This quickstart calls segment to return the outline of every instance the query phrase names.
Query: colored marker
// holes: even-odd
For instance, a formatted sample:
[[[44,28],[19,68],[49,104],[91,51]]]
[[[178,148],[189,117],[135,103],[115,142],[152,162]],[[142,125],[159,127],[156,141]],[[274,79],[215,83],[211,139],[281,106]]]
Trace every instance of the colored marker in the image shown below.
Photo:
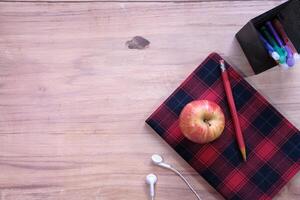
[[[269,53],[270,56],[277,62],[279,62],[280,56],[269,43],[259,32],[259,36],[265,47]]]
[[[287,47],[288,46],[291,51],[292,51],[294,59],[296,60],[300,59],[300,57],[295,47],[292,42],[291,42],[284,29],[281,23],[278,19],[274,19],[273,21],[273,25],[274,25],[276,29],[280,34],[283,39],[283,40]]]
[[[261,31],[266,37],[271,44],[275,51],[280,55],[279,64],[284,67],[287,67],[286,61],[287,51],[286,53],[285,49],[280,48],[273,37],[270,34],[267,30],[265,26],[262,26],[260,30],[261,30]]]
[[[266,24],[269,29],[275,38],[281,49],[284,49],[286,52],[287,60],[286,58],[287,63],[289,66],[293,66],[295,63],[293,55],[292,55],[290,50],[288,48],[290,47],[286,47],[277,33],[272,24],[269,20]]]
[[[275,30],[271,22],[269,21],[267,21],[266,24],[269,29],[273,35],[280,47],[283,47],[284,45],[279,36]]]
[[[286,50],[288,55],[287,56],[287,62],[288,66],[290,66],[291,67],[295,65],[295,60],[292,52],[290,48],[288,48],[290,47],[286,45],[285,48]]]

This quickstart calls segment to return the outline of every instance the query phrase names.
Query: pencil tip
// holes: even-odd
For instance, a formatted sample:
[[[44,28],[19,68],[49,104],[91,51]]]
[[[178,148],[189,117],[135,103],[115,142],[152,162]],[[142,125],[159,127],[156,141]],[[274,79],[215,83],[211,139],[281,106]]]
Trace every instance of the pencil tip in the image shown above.
[[[245,148],[241,148],[240,150],[244,161],[247,161],[246,153],[246,149]]]

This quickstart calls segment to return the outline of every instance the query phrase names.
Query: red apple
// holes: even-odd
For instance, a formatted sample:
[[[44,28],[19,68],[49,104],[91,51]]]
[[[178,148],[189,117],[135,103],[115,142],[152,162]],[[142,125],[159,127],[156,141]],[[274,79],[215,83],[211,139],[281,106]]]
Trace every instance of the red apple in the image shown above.
[[[179,124],[181,131],[185,137],[194,142],[202,144],[210,142],[216,139],[220,136],[224,129],[225,125],[225,118],[222,110],[219,105],[211,101],[205,100],[196,100],[187,104],[183,109],[180,114],[179,119]]]

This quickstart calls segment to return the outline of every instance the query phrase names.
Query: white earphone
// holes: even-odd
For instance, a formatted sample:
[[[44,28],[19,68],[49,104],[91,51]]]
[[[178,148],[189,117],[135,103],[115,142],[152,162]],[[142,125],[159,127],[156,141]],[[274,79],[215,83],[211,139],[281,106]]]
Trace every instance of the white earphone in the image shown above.
[[[157,181],[157,176],[154,174],[148,174],[146,177],[146,182],[150,187],[150,194],[151,200],[154,200],[155,194],[155,185]]]
[[[153,163],[154,163],[154,164],[167,169],[171,169],[172,167],[172,166],[163,162],[163,160],[162,156],[161,156],[157,154],[153,154],[151,158]]]
[[[152,161],[152,163],[163,168],[165,168],[170,170],[177,174],[187,185],[190,189],[195,195],[198,199],[198,200],[202,200],[195,190],[192,186],[187,180],[180,172],[170,165],[165,163],[164,162],[163,157],[157,154],[153,154],[151,157]]]

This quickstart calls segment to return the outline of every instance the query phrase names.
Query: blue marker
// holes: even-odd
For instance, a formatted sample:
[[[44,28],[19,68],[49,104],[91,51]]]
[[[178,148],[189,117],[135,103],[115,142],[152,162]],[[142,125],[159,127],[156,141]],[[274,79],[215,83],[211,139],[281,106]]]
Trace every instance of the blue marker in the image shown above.
[[[274,49],[279,55],[280,56],[279,61],[279,65],[285,68],[289,66],[286,63],[286,59],[287,53],[284,48],[282,48],[278,45],[276,41],[267,30],[265,26],[262,26],[260,30],[266,37],[271,44]]]
[[[269,53],[270,56],[277,62],[279,62],[280,56],[269,43],[259,32],[259,36],[265,47]]]

